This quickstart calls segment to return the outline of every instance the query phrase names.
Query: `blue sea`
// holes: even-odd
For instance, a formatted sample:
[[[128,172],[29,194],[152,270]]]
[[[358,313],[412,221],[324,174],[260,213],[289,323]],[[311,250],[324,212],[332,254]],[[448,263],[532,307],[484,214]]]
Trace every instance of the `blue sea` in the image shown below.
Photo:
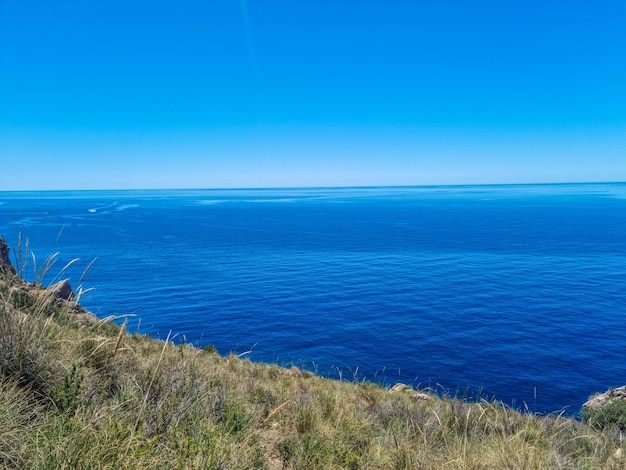
[[[101,317],[129,318],[129,330],[204,346],[212,343],[223,355],[233,352],[253,360],[303,367],[329,377],[375,381],[388,385],[401,382],[446,393],[499,399],[508,405],[538,413],[564,412],[575,415],[589,395],[626,382],[626,184],[584,184],[572,185],[454,186],[422,187],[215,190],[0,192],[0,233],[17,253],[20,232],[32,253],[24,274],[32,280],[48,255],[60,253],[44,284],[68,277],[76,291],[84,269],[95,259],[81,283],[83,305]],[[76,257],[80,259],[63,272],[63,267]]]

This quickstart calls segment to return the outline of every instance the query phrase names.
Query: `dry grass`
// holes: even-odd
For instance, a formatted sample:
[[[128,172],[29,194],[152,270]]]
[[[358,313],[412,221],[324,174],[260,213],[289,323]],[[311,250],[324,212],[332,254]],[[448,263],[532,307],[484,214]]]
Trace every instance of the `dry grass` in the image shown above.
[[[156,468],[263,469],[397,469],[436,468],[463,469],[626,468],[626,448],[621,431],[590,426],[566,417],[522,414],[494,402],[469,403],[451,398],[417,399],[411,391],[392,392],[376,384],[328,380],[304,371],[250,362],[233,354],[223,358],[215,352],[129,333],[109,321],[86,322],[68,306],[51,301],[40,288],[27,289],[20,277],[6,274],[0,279],[0,468],[56,469],[152,469]]]

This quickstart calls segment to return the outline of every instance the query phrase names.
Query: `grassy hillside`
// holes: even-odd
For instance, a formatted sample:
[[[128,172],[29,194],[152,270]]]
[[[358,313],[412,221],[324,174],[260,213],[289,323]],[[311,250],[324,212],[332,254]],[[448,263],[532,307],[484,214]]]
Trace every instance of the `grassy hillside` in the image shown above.
[[[28,284],[8,270],[0,274],[0,467],[36,469],[149,469],[162,468],[253,469],[405,469],[428,468],[470,469],[579,468],[626,468],[626,445],[619,427],[606,424],[592,426],[566,417],[521,414],[494,402],[468,403],[450,398],[428,397],[409,388],[393,391],[372,383],[351,383],[321,378],[305,371],[255,363],[235,355],[222,357],[210,348],[200,349],[130,333],[106,319],[97,320],[82,311],[72,300],[65,300],[36,284]]]

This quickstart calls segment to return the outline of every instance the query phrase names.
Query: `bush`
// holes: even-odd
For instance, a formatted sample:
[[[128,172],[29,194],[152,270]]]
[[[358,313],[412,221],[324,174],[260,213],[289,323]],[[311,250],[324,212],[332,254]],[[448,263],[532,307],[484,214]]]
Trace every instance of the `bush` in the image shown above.
[[[584,408],[582,414],[584,420],[590,425],[598,429],[603,429],[615,427],[623,431],[626,431],[626,400],[617,399],[609,402],[598,410],[593,410]]]
[[[82,399],[84,377],[81,371],[75,363],[69,372],[64,376],[63,381],[52,389],[51,394],[52,399],[59,410],[67,412],[74,412],[81,403]]]

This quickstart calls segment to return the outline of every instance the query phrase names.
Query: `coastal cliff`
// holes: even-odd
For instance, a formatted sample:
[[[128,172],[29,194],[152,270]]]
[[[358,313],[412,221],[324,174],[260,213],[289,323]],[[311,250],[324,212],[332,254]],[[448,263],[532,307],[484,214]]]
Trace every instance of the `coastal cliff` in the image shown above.
[[[6,244],[0,238],[0,468],[128,468],[313,469],[516,468],[624,468],[626,447],[620,421],[591,420],[602,414],[603,404],[587,417],[587,422],[558,415],[539,416],[511,409],[497,402],[472,403],[399,384],[391,388],[372,383],[329,380],[299,368],[255,363],[238,354],[219,355],[213,347],[198,348],[169,337],[164,341],[126,331],[123,318],[98,319],[80,306],[68,280],[47,287],[22,280],[15,272]],[[615,403],[616,394],[605,403]]]
[[[10,260],[9,255],[10,250],[7,244],[4,239],[0,236],[0,274],[2,273],[15,274],[15,270]]]

